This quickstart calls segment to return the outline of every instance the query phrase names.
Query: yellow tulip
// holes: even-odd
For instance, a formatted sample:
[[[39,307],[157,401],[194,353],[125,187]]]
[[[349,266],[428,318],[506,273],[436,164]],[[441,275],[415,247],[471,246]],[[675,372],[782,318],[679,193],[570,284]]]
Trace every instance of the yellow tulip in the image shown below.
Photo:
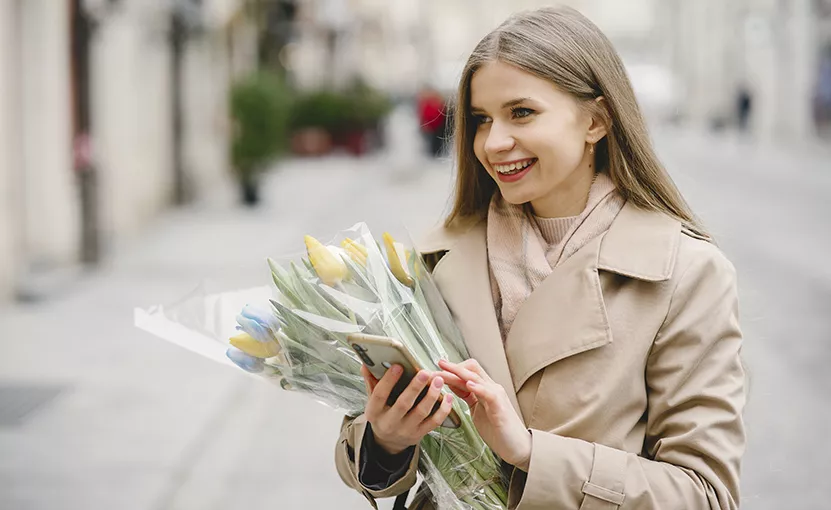
[[[362,266],[365,267],[367,263],[367,255],[368,253],[366,247],[349,238],[347,238],[342,241],[341,245],[353,261]]]
[[[348,274],[348,269],[342,260],[334,254],[325,246],[312,236],[306,235],[304,239],[310,263],[323,283],[330,286],[335,286],[345,279]]]
[[[365,257],[369,256],[368,255],[368,252],[367,247],[350,238],[346,238],[345,241],[349,243]]]
[[[230,338],[230,344],[251,356],[263,359],[273,357],[280,353],[280,346],[276,341],[264,342],[260,342],[244,332]]]
[[[398,281],[411,288],[414,284],[414,281],[407,271],[407,264],[406,259],[402,260],[405,250],[401,243],[396,243],[394,239],[389,233],[384,233],[383,238],[387,253],[388,260],[391,271]]]

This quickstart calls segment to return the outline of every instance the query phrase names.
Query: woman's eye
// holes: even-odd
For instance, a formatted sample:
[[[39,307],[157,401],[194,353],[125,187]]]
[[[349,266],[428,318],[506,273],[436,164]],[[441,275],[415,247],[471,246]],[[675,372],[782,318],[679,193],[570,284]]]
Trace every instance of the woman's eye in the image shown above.
[[[474,121],[477,126],[482,124],[489,123],[493,120],[489,117],[484,115],[473,115]]]
[[[515,119],[524,118],[529,116],[535,112],[531,109],[522,107],[516,107],[511,110],[512,116]]]

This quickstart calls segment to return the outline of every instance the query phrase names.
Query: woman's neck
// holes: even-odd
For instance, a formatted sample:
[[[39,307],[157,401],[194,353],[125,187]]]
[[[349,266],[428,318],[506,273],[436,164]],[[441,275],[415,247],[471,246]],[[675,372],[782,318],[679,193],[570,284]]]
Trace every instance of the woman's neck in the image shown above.
[[[540,218],[559,218],[579,215],[585,209],[588,199],[589,192],[594,181],[595,173],[592,166],[586,166],[576,171],[564,182],[545,196],[531,202],[533,213]]]

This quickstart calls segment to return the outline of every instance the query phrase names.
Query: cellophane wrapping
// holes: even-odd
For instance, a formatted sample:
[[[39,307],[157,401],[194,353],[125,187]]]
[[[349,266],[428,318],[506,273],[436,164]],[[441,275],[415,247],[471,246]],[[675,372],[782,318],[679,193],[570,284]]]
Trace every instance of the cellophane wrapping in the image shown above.
[[[328,245],[306,236],[306,254],[282,261],[268,260],[273,286],[232,293],[192,296],[176,305],[136,311],[136,326],[192,350],[269,380],[284,389],[304,393],[353,417],[364,412],[368,397],[365,383],[360,373],[361,361],[346,339],[351,332],[393,337],[406,345],[424,369],[435,371],[439,358],[459,363],[469,357],[462,336],[419,254],[386,234],[378,241],[363,222],[338,234]],[[439,427],[424,437],[419,446],[421,450],[419,469],[439,509],[497,510],[507,508],[507,484],[498,459],[479,436],[466,403],[457,397],[452,406],[461,419],[460,428]]]

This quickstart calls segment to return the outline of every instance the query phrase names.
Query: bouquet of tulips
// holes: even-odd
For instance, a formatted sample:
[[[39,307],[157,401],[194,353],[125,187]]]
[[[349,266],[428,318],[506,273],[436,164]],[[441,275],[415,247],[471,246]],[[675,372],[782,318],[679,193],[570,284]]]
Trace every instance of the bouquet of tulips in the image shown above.
[[[272,299],[263,298],[261,303],[244,305],[236,317],[237,331],[223,346],[227,358],[245,371],[274,380],[284,389],[307,393],[326,404],[354,416],[363,412],[368,396],[360,371],[361,361],[348,343],[347,334],[362,333],[392,337],[406,345],[426,370],[438,370],[436,361],[443,358],[456,363],[469,358],[462,337],[419,255],[384,233],[382,244],[376,241],[365,224],[360,223],[339,235],[331,245],[324,245],[309,235],[305,237],[306,255],[284,264],[268,260],[274,285]],[[459,428],[438,428],[422,439],[419,469],[431,490],[438,508],[447,509],[497,510],[507,508],[507,491],[499,460],[487,446],[477,432],[466,404],[462,399],[454,399],[453,408],[462,420]]]

